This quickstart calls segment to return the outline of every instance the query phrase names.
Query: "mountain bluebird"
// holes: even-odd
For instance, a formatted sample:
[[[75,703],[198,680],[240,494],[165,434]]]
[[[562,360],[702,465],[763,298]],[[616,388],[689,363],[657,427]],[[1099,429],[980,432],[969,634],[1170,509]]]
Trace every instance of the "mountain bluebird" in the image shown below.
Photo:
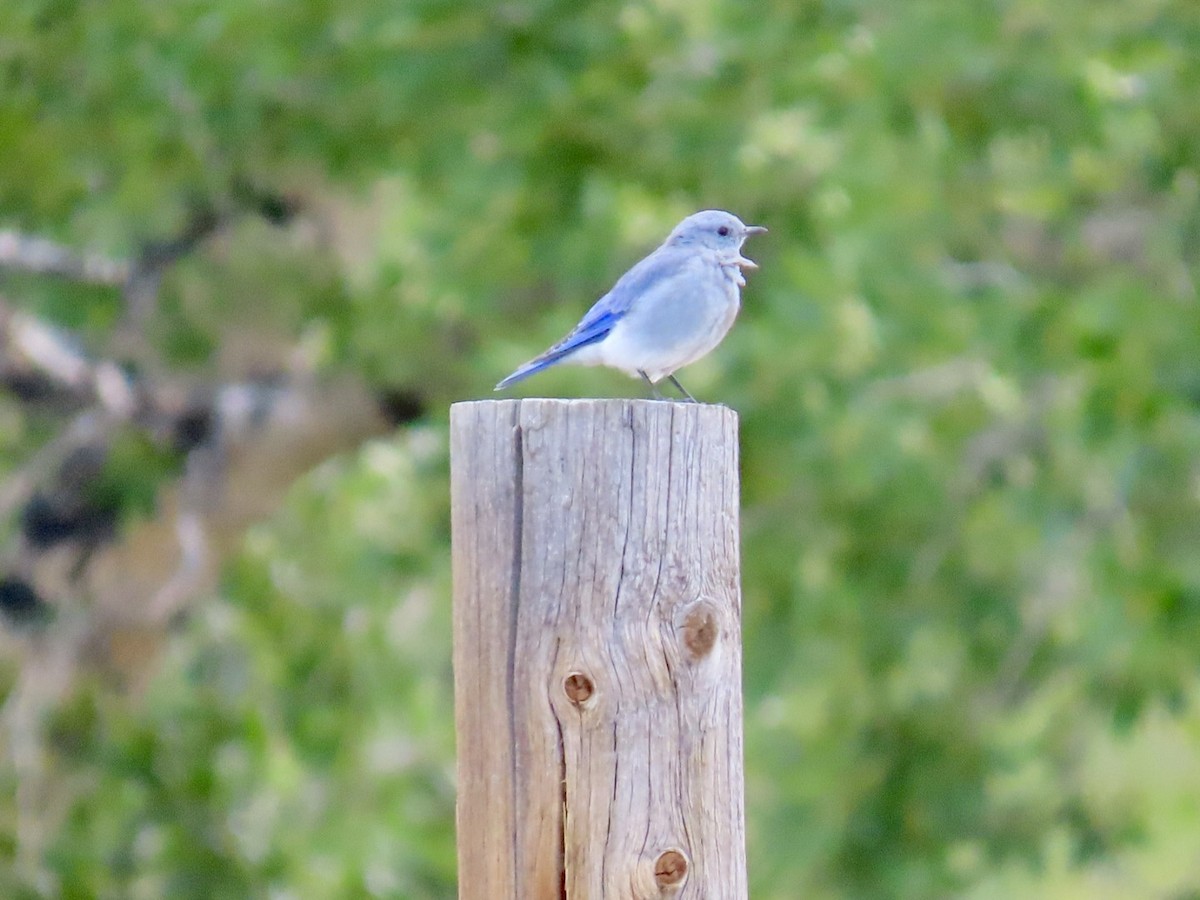
[[[748,226],[729,212],[708,209],[687,217],[674,229],[663,244],[622,276],[610,291],[599,300],[566,337],[495,385],[497,391],[559,362],[609,366],[645,380],[656,398],[661,397],[655,385],[665,376],[690,401],[695,401],[675,377],[673,372],[706,355],[720,343],[732,325],[740,307],[740,289],[745,283],[742,270],[758,267],[739,252],[747,236],[767,231],[762,226]]]

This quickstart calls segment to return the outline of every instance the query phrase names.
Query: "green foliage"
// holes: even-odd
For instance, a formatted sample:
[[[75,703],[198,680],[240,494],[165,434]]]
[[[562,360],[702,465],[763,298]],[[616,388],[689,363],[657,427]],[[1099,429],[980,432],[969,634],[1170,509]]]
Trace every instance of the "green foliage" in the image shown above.
[[[130,705],[96,690],[62,710],[50,731],[54,765],[95,785],[73,809],[47,856],[63,896],[244,897],[280,891],[300,896],[444,897],[453,881],[453,697],[445,641],[429,639],[449,631],[444,556],[444,504],[428,507],[432,484],[445,480],[444,448],[438,435],[419,429],[406,441],[366,446],[356,465],[330,464],[315,471],[273,528],[254,531],[241,560],[229,574],[230,596],[201,608],[147,696]]]
[[[99,508],[119,510],[130,517],[151,512],[155,507],[156,497],[153,489],[163,478],[179,473],[180,467],[176,455],[166,448],[155,444],[143,435],[136,433],[122,433],[113,443],[99,475],[88,487],[88,500]]]
[[[684,376],[692,392],[742,413],[748,810],[753,897],[1190,897],[1200,890],[1200,498],[1200,311],[1196,291],[1200,219],[1200,20],[1188,2],[834,3],[789,2],[471,3],[151,3],[9,0],[0,52],[0,222],[119,256],[175,233],[198,204],[234,213],[231,226],[169,274],[146,330],[164,360],[213,370],[228,335],[247,327],[324,341],[327,365],[418,390],[440,411],[450,399],[488,395],[495,380],[567,330],[610,281],[688,211],[719,205],[766,226],[738,326],[719,351]],[[63,896],[453,896],[452,759],[444,413],[424,426],[313,472],[277,518],[254,532],[220,595],[189,621],[146,699],[117,701],[98,690],[60,712],[53,763],[83,785],[43,864]],[[35,310],[105,341],[117,318],[111,294],[33,290]],[[520,388],[548,394],[640,394],[639,386],[609,372],[563,369]],[[247,202],[245,185],[301,200],[300,223],[270,227]],[[0,810],[0,848],[14,846],[13,813]],[[4,895],[43,890],[0,874]]]

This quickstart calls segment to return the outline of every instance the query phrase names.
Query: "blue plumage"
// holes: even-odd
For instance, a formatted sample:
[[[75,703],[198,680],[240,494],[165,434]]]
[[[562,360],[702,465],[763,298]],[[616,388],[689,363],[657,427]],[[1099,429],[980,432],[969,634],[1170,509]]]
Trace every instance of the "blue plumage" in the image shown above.
[[[659,397],[655,384],[665,376],[690,400],[690,396],[672,373],[712,350],[728,332],[740,307],[740,289],[744,284],[743,270],[757,266],[739,252],[746,237],[767,229],[743,224],[737,217],[724,211],[706,210],[682,221],[660,247],[625,273],[608,293],[598,300],[569,335],[519,368],[495,386],[499,390],[559,362],[610,366],[644,379]]]

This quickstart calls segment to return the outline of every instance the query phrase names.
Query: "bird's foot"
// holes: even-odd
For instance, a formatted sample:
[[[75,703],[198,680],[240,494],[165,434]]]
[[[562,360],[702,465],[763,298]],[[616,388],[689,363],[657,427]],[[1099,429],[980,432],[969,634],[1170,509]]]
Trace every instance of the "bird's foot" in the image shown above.
[[[662,401],[667,399],[657,388],[653,381],[652,381],[644,370],[638,370],[638,373],[650,389],[652,395],[651,399],[658,401]]]
[[[697,403],[696,399],[686,390],[675,376],[672,374],[667,377],[686,399],[686,402]]]

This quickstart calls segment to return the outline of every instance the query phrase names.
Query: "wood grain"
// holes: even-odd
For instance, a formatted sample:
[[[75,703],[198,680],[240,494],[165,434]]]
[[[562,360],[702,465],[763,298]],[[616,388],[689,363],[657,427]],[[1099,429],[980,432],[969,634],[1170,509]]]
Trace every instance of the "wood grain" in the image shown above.
[[[724,407],[652,401],[515,400],[456,403],[451,412],[452,503],[458,798],[459,895],[462,900],[523,900],[678,897],[735,900],[745,897],[737,451],[737,414]]]

